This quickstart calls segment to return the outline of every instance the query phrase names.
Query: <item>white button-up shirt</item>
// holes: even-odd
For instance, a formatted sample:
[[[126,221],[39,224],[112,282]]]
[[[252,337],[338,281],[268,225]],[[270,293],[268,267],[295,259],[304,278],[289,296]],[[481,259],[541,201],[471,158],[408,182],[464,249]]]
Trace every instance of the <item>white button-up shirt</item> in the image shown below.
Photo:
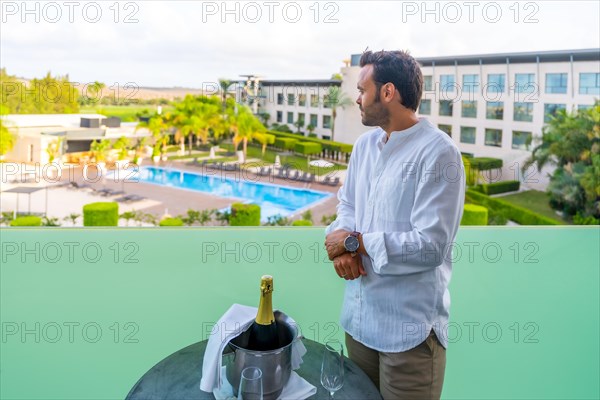
[[[337,219],[325,230],[327,234],[338,229],[362,232],[365,249],[369,256],[361,256],[367,275],[347,282],[341,316],[341,325],[354,339],[376,350],[386,352],[399,352],[411,349],[422,343],[433,328],[443,346],[447,347],[447,327],[449,315],[450,297],[448,290],[452,266],[452,246],[463,212],[465,185],[465,176],[460,152],[450,137],[425,119],[420,119],[417,124],[403,131],[393,132],[386,143],[386,132],[379,127],[361,135],[354,146],[345,181],[338,193]]]

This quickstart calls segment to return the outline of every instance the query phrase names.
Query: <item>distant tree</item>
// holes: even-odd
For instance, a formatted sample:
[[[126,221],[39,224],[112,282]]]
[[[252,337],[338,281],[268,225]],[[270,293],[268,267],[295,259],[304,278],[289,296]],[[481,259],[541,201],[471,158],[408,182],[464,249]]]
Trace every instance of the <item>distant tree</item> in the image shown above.
[[[569,215],[577,215],[581,220],[587,217],[600,218],[600,151],[600,101],[596,101],[594,106],[586,110],[569,113],[564,110],[558,112],[543,129],[542,142],[533,149],[531,157],[524,166],[524,171],[533,164],[537,165],[538,170],[549,164],[556,166],[547,190],[550,196],[550,206]]]
[[[0,105],[0,156],[3,156],[7,153],[12,150],[12,149],[16,143],[17,138],[14,134],[10,132],[8,128],[7,123],[2,116],[8,113],[8,109],[5,105]]]

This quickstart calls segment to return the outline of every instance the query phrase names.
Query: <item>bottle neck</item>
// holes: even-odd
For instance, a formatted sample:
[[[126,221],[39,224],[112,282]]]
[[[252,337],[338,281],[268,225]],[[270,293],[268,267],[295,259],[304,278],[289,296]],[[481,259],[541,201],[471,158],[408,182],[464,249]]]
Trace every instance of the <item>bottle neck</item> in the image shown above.
[[[274,317],[272,305],[272,288],[261,288],[261,295],[257,315],[255,320],[257,324],[262,325],[271,325],[274,321]]]

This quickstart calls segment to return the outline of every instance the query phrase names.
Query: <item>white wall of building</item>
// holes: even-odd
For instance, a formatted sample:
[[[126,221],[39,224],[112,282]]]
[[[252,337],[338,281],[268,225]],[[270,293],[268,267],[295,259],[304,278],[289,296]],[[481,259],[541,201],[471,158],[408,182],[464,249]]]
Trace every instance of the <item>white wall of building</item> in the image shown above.
[[[294,133],[297,129],[293,124],[288,122],[288,113],[292,113],[293,122],[297,121],[299,114],[304,113],[305,126],[300,129],[308,135],[308,130],[305,128],[310,124],[311,118],[311,114],[317,116],[317,124],[314,132],[319,137],[331,135],[331,129],[323,126],[323,116],[332,116],[332,109],[323,105],[323,98],[328,90],[328,86],[316,86],[297,84],[292,84],[288,85],[274,85],[264,86],[262,90],[265,98],[261,100],[261,106],[259,112],[265,112],[270,114],[269,124],[277,123],[280,124],[287,124]],[[311,95],[316,95],[318,99],[318,106],[314,107],[311,103]],[[306,96],[306,101],[303,106],[299,103],[300,95]],[[282,112],[282,122],[277,122],[277,112]],[[282,104],[278,104],[278,95],[283,95],[283,100]],[[288,99],[288,95],[293,96],[294,102],[289,104]]]

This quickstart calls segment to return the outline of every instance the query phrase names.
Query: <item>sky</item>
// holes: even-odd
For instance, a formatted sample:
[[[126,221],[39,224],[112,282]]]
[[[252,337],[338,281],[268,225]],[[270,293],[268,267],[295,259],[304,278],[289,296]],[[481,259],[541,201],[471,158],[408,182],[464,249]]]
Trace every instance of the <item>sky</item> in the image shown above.
[[[9,74],[27,78],[40,77],[51,71],[53,75],[69,75],[70,81],[84,83],[96,81],[104,82],[107,86],[132,84],[148,87],[206,87],[220,78],[239,79],[242,74],[256,74],[268,79],[328,79],[343,66],[343,60],[368,48],[372,50],[408,49],[414,57],[423,57],[594,48],[600,48],[600,1],[582,1],[299,1],[295,2],[275,1],[81,1],[29,2],[1,0],[0,5],[0,64]]]

